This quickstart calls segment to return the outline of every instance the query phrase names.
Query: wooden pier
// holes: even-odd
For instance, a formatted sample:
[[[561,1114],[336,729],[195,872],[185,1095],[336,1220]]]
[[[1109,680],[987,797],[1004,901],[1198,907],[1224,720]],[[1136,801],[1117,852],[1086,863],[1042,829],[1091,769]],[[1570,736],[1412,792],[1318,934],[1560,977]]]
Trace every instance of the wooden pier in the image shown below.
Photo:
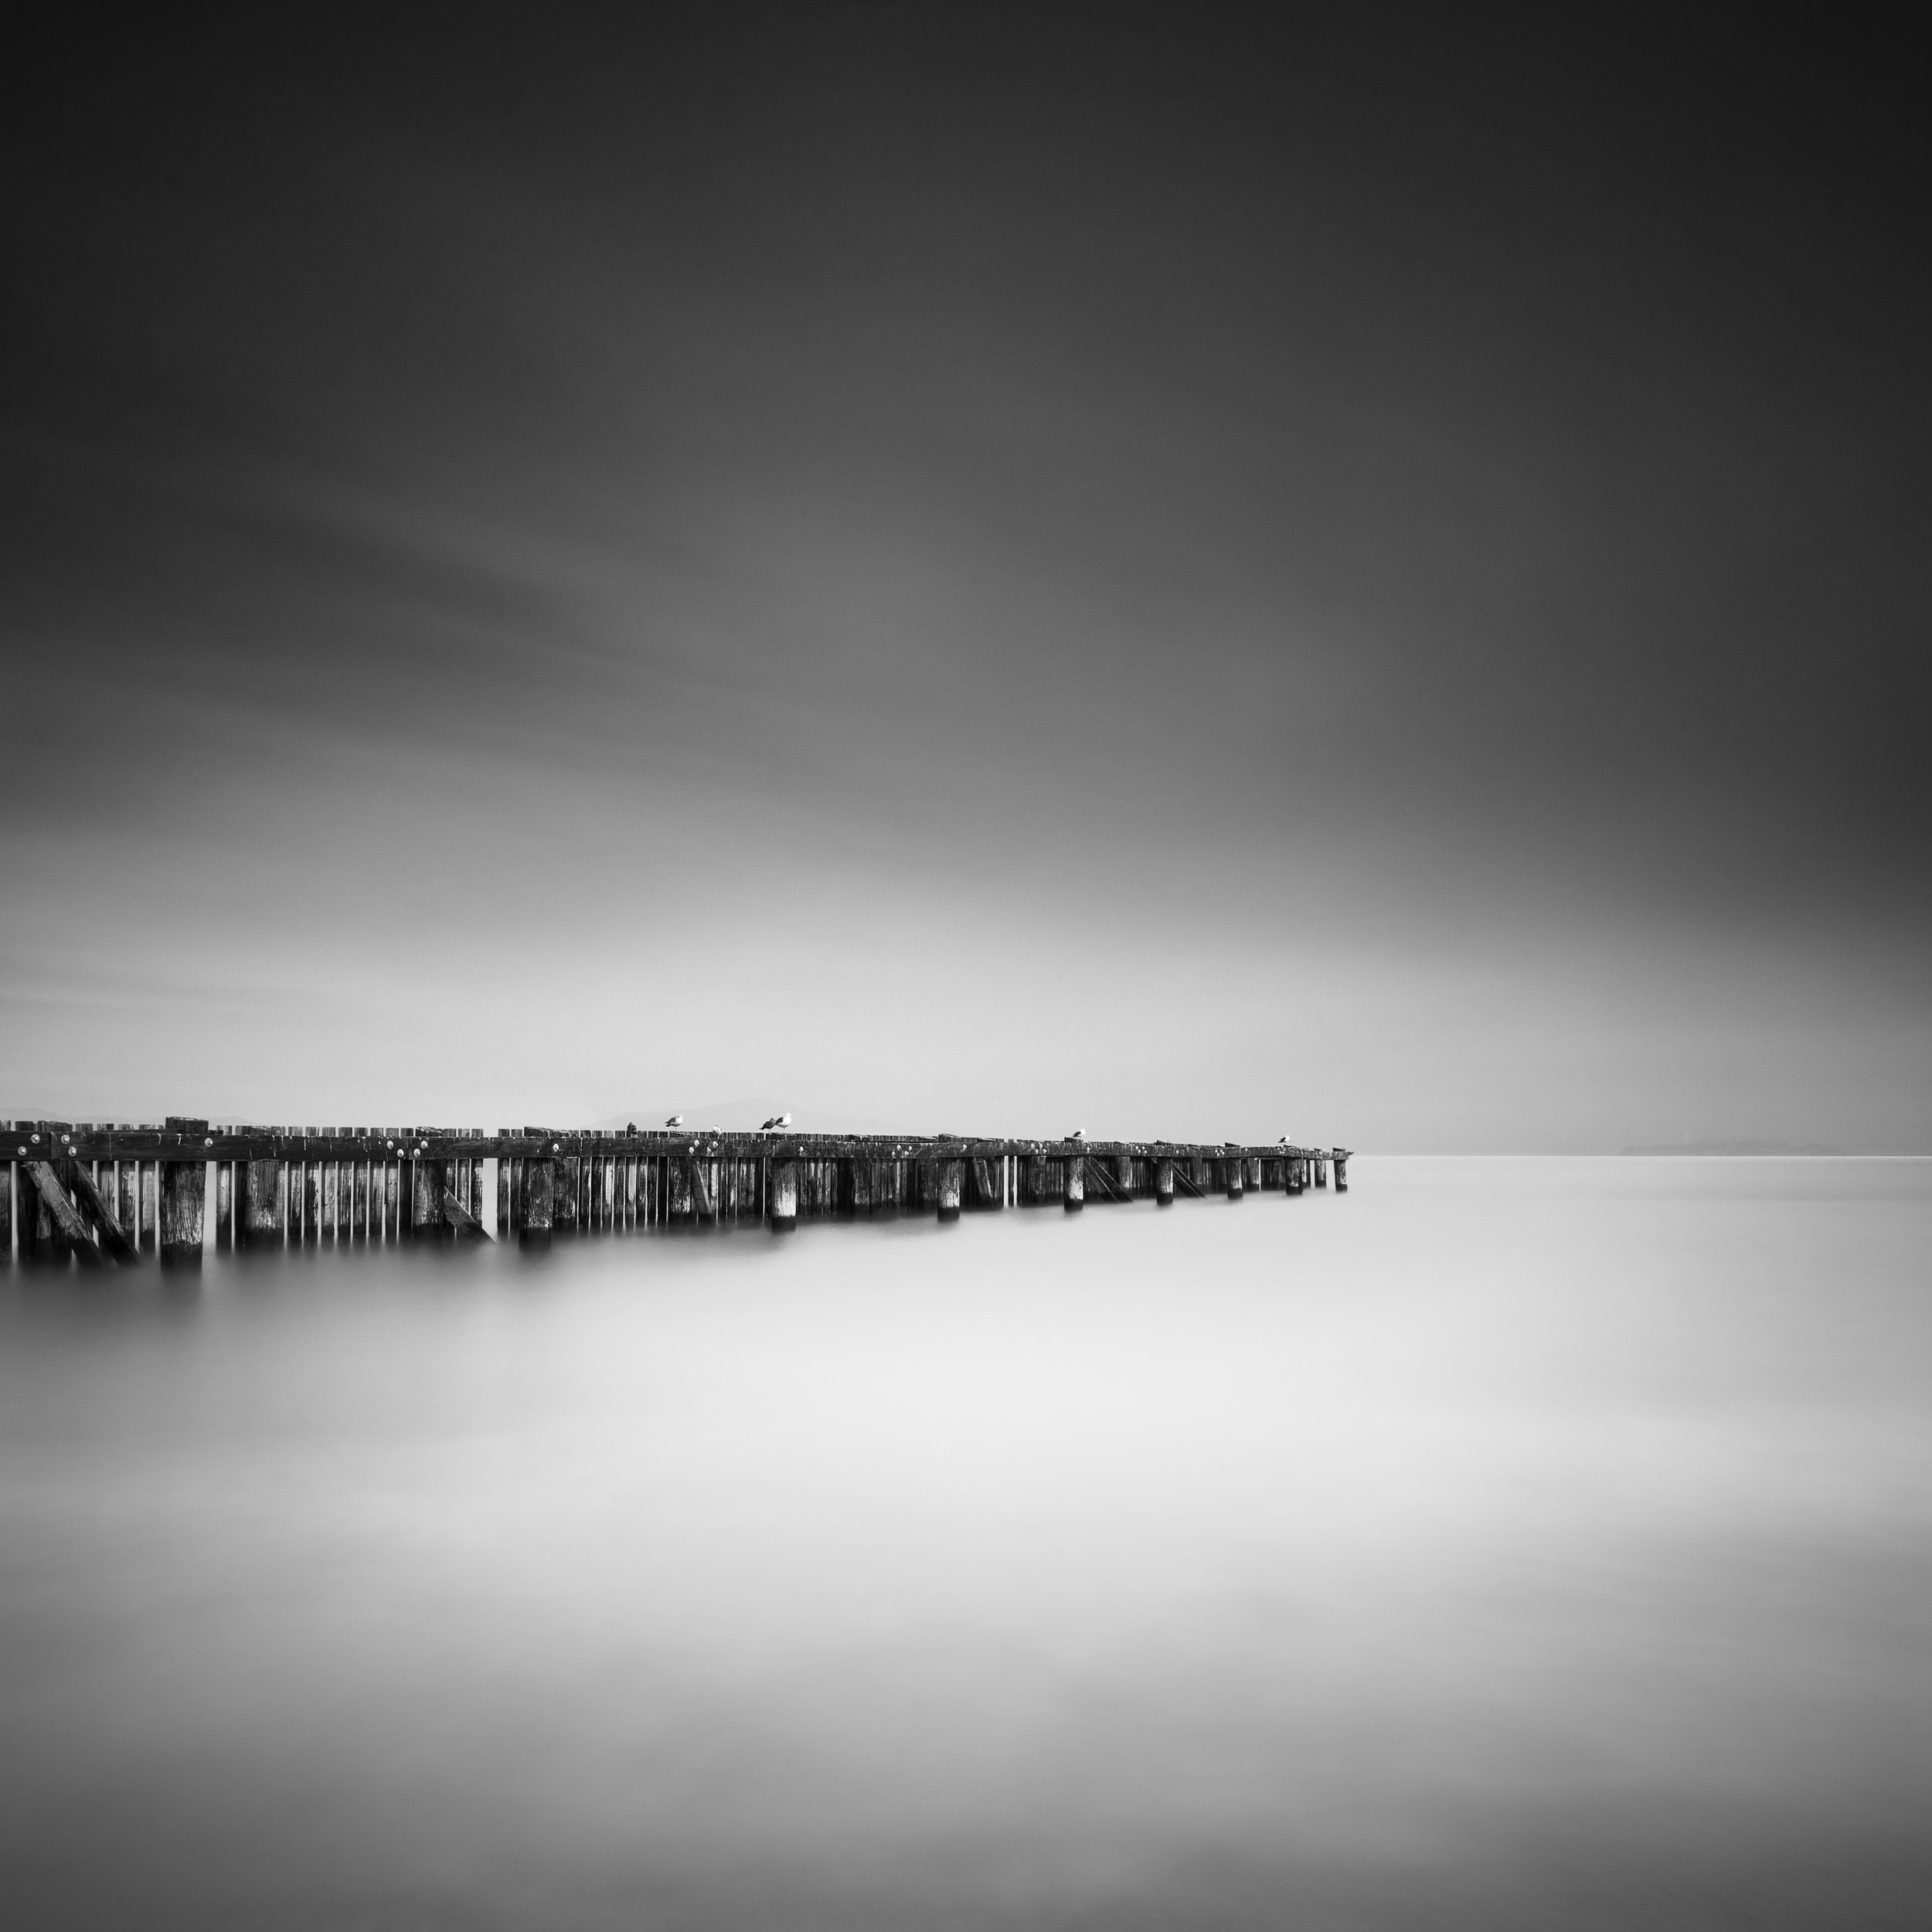
[[[760,1219],[781,1233],[804,1219],[918,1213],[951,1220],[965,1211],[1151,1202],[1325,1188],[1332,1163],[1337,1192],[1345,1191],[1348,1149],[1152,1142],[628,1130],[617,1133],[544,1129],[269,1128],[172,1117],[159,1126],[15,1121],[4,1130],[7,1185],[0,1190],[0,1255],[34,1264],[100,1267],[156,1257],[164,1267],[199,1267],[210,1232],[217,1252],[438,1239],[505,1240],[540,1247],[556,1237]]]

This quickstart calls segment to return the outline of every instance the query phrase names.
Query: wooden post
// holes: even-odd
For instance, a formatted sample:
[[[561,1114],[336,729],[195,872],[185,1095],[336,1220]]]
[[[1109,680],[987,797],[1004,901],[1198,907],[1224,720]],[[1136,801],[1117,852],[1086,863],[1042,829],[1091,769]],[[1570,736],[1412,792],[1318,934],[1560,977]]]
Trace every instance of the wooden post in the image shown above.
[[[798,1165],[791,1160],[780,1159],[771,1162],[769,1175],[770,1224],[774,1231],[787,1231],[795,1228],[798,1213]]]
[[[1318,1189],[1326,1189],[1328,1183],[1328,1163],[1323,1155],[1318,1152],[1314,1158],[1315,1177],[1315,1185]]]
[[[138,1162],[124,1158],[116,1162],[114,1187],[117,1221],[126,1236],[138,1247],[139,1202],[140,1198]]]
[[[942,1221],[956,1220],[960,1215],[964,1181],[964,1164],[963,1159],[947,1159],[938,1163],[938,1218]]]
[[[558,1163],[553,1159],[529,1158],[519,1162],[523,1185],[520,1212],[518,1217],[519,1243],[526,1247],[546,1247],[550,1243],[553,1227]]]
[[[218,1253],[230,1253],[233,1244],[234,1163],[230,1160],[216,1162],[216,1246]]]
[[[50,1260],[50,1217],[40,1200],[33,1175],[33,1162],[41,1155],[45,1146],[27,1123],[17,1123],[8,1151],[15,1158],[11,1162],[14,1197],[12,1219],[18,1258],[24,1264]]]
[[[1064,1174],[1064,1210],[1069,1213],[1080,1211],[1084,1206],[1085,1155],[1082,1151],[1065,1159],[1062,1164]]]
[[[1239,1158],[1224,1158],[1220,1163],[1223,1168],[1226,1198],[1231,1200],[1240,1200],[1243,1193],[1243,1172],[1245,1162]]]
[[[278,1179],[284,1165],[270,1158],[238,1162],[237,1245],[252,1250],[280,1247],[283,1240],[283,1211],[277,1195]]]
[[[419,1239],[440,1236],[448,1226],[440,1204],[444,1185],[444,1162],[420,1157],[412,1162],[413,1182],[410,1203],[410,1226],[413,1235]]]
[[[10,1158],[0,1162],[0,1268],[11,1264],[13,1249],[12,1211],[15,1162]]]
[[[549,1164],[553,1169],[550,1224],[554,1233],[574,1235],[577,1228],[577,1206],[581,1165],[580,1156],[565,1155]]]
[[[161,1170],[161,1265],[165,1268],[199,1268],[202,1264],[206,1164],[199,1160],[162,1162]]]
[[[141,1186],[139,1247],[143,1254],[155,1254],[158,1246],[158,1174],[157,1163],[151,1159],[141,1162]]]
[[[1157,1206],[1162,1208],[1172,1207],[1175,1199],[1175,1165],[1172,1158],[1161,1157],[1155,1162],[1155,1193]]]
[[[497,1162],[497,1192],[496,1226],[500,1236],[506,1238],[512,1231],[509,1189],[512,1160],[499,1155]]]
[[[14,1221],[17,1253],[22,1264],[50,1259],[43,1232],[43,1223],[47,1217],[34,1182],[31,1162],[18,1159],[12,1164],[15,1195]],[[16,1134],[15,1145],[33,1151],[32,1141]]]

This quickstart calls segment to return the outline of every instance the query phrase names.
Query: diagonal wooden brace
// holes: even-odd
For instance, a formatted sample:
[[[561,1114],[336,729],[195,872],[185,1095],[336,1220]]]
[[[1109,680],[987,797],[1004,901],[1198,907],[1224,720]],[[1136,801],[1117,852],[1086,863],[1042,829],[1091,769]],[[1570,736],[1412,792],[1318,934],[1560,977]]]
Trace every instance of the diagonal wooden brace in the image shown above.
[[[87,1226],[68,1196],[49,1162],[26,1162],[42,1199],[74,1247],[77,1260],[83,1267],[98,1268],[104,1265],[100,1253],[93,1242]]]
[[[119,1260],[138,1264],[140,1257],[134,1240],[121,1226],[111,1206],[85,1168],[77,1166],[74,1175],[74,1190],[77,1204],[100,1229],[104,1247]]]
[[[487,1241],[493,1239],[480,1221],[458,1199],[454,1192],[446,1187],[442,1192],[442,1209],[450,1223],[459,1233],[471,1235]]]

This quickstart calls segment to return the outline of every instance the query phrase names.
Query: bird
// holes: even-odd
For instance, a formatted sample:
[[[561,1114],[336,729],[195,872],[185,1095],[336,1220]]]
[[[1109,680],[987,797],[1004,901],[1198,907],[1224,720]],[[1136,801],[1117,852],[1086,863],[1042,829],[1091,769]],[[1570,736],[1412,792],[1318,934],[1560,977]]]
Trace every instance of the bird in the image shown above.
[[[679,1128],[683,1124],[684,1117],[680,1113],[673,1114],[665,1121],[665,1126],[668,1128]]]
[[[767,1118],[761,1124],[760,1131],[767,1131],[788,1126],[792,1123],[792,1115],[788,1111]]]
[[[1076,1128],[1066,1138],[1071,1141],[1082,1141],[1084,1137],[1084,1130],[1081,1128]]]

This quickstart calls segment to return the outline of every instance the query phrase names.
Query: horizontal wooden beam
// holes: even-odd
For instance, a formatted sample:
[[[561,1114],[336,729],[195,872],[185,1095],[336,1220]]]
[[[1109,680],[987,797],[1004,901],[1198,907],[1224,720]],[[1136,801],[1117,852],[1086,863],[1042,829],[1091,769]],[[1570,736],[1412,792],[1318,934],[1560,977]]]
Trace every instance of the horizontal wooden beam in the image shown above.
[[[752,1131],[692,1134],[651,1131],[629,1134],[529,1128],[509,1134],[479,1134],[450,1128],[420,1128],[391,1134],[317,1134],[278,1127],[213,1128],[194,1133],[34,1121],[0,1134],[0,1157],[15,1159],[309,1160],[451,1159],[628,1155],[683,1158],[991,1158],[1013,1155],[1068,1158],[1078,1154],[1206,1158],[1348,1158],[1352,1150],[1273,1144],[1249,1145],[1158,1141],[1072,1141],[1007,1138],[768,1134]]]

